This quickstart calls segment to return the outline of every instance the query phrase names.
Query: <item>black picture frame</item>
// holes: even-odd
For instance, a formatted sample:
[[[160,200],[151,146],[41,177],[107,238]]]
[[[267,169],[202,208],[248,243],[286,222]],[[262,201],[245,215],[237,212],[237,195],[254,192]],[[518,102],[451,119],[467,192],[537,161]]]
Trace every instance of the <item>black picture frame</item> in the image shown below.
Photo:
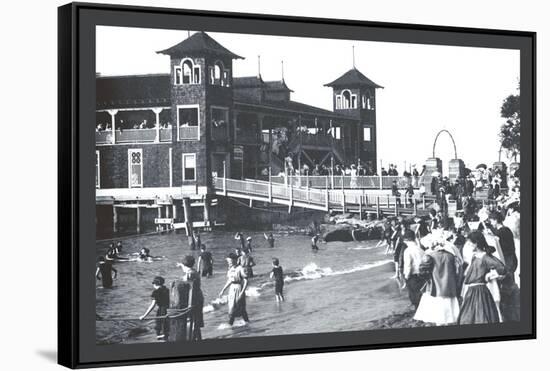
[[[526,339],[536,339],[536,140],[536,33],[530,32],[327,19],[130,6],[78,3],[72,3],[59,7],[58,13],[58,268],[58,360],[61,365],[72,368],[157,363],[327,352]],[[526,190],[521,193],[521,220],[522,272],[528,272],[522,279],[521,302],[521,321],[498,326],[480,325],[441,328],[437,327],[281,336],[208,341],[206,346],[193,344],[182,350],[168,344],[144,344],[96,347],[94,340],[94,309],[88,304],[95,299],[83,295],[90,283],[90,269],[83,262],[96,260],[93,248],[95,240],[94,213],[95,208],[93,176],[93,124],[85,125],[95,111],[95,25],[110,25],[154,28],[185,29],[190,27],[212,31],[324,37],[444,45],[457,45],[512,49],[520,50],[521,68],[521,137],[522,161],[521,181]]]

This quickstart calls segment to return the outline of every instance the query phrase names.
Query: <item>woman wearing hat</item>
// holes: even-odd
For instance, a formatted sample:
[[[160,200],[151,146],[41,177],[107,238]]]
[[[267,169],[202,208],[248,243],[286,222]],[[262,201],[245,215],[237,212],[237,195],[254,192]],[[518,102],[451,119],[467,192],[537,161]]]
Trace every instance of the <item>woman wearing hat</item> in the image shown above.
[[[458,301],[462,259],[456,249],[448,243],[448,234],[441,231],[433,232],[421,241],[423,245],[430,247],[422,258],[419,269],[421,273],[428,281],[415,314],[414,319],[429,323],[434,323],[437,325],[447,325],[456,323],[459,313],[459,305]]]
[[[245,292],[248,285],[248,280],[246,272],[242,267],[238,265],[238,256],[231,252],[226,259],[228,266],[227,276],[228,280],[220,292],[219,295],[220,298],[228,288],[228,303],[229,325],[232,326],[236,317],[242,317],[244,321],[248,323],[249,321],[248,315],[246,309],[246,299]]]
[[[467,243],[472,244],[474,248],[474,252],[471,263],[466,270],[464,283],[465,287],[464,299],[460,310],[460,314],[458,318],[458,324],[473,324],[496,323],[500,322],[499,310],[487,285],[489,281],[503,277],[506,272],[506,267],[502,262],[492,256],[490,252],[494,251],[487,243],[481,231],[474,231],[469,234],[467,238]]]

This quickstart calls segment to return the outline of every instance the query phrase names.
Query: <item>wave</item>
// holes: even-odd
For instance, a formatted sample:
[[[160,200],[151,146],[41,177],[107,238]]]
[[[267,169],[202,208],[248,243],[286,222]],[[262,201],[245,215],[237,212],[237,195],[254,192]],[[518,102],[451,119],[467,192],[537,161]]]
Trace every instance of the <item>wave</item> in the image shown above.
[[[381,247],[377,245],[375,246],[365,246],[349,247],[348,250],[370,250],[379,248]]]
[[[337,276],[372,269],[392,262],[394,260],[388,259],[365,264],[347,269],[334,271],[331,267],[320,267],[314,263],[309,263],[300,270],[292,272],[286,275],[284,279],[285,283],[288,283],[296,281],[320,279],[326,277]],[[247,288],[245,293],[246,297],[260,297],[264,288],[274,286],[274,281],[268,281],[262,283],[257,286],[251,286]],[[216,298],[203,307],[203,313],[207,313],[215,311],[227,303],[228,299],[227,295],[225,295],[220,298]]]

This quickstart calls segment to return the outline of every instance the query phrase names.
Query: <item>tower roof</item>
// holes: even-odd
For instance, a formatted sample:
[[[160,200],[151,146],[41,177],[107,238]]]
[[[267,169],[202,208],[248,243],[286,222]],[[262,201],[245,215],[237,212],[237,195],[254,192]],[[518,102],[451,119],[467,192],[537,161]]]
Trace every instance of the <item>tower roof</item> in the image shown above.
[[[196,33],[179,43],[167,49],[156,52],[160,54],[164,54],[177,57],[202,55],[207,54],[217,56],[229,57],[233,59],[244,59],[244,58],[231,52],[220,44],[206,33],[202,31]]]
[[[287,83],[283,80],[280,80],[276,81],[266,81],[264,82],[266,90],[273,91],[283,91],[294,92],[285,84]]]
[[[383,87],[375,83],[355,68],[352,68],[341,76],[335,80],[331,82],[324,85],[330,87],[342,87],[363,86],[367,86],[377,88],[383,88]]]

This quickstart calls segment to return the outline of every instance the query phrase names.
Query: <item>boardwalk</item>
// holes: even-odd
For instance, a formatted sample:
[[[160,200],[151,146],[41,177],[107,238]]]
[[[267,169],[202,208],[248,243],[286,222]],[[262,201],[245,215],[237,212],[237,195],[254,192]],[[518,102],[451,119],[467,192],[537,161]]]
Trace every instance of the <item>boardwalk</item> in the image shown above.
[[[240,180],[224,178],[215,178],[213,182],[216,195],[248,200],[251,204],[255,201],[265,202],[273,204],[287,205],[290,213],[294,206],[321,211],[354,212],[361,214],[365,212],[371,212],[388,214],[423,215],[428,214],[428,209],[433,200],[415,195],[412,202],[405,204],[405,196],[399,197],[370,193],[364,189],[355,189],[345,188],[339,189],[300,187],[291,182],[287,185],[279,183],[251,180]]]

